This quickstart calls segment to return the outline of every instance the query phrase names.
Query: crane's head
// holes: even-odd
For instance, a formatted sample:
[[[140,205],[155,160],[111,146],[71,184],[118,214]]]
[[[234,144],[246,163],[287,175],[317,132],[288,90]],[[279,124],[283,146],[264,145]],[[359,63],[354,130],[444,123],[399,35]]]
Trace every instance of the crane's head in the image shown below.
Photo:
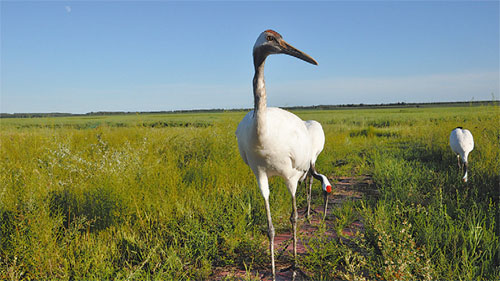
[[[327,193],[331,193],[332,189],[332,187],[327,177],[321,174],[317,174],[321,177],[322,189]]]
[[[253,53],[255,61],[263,61],[268,55],[275,54],[287,54],[295,57],[315,65],[319,64],[313,59],[313,58],[301,51],[295,48],[289,44],[284,40],[280,34],[275,31],[269,29],[261,33],[254,44]]]

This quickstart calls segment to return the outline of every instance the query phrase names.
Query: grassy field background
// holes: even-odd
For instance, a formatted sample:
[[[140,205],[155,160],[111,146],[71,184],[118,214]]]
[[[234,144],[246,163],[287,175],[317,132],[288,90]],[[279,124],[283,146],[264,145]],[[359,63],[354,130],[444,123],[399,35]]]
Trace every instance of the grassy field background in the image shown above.
[[[216,267],[231,266],[248,269],[268,266],[267,226],[263,201],[252,173],[240,158],[234,132],[245,111],[216,113],[61,117],[53,118],[0,119],[0,279],[210,279]],[[331,212],[339,231],[357,219],[364,223],[365,232],[357,234],[346,243],[341,240],[328,240],[318,231],[307,254],[299,258],[299,264],[313,279],[456,280],[500,280],[499,231],[500,112],[498,106],[293,111],[304,120],[313,119],[322,123],[326,136],[325,148],[316,165],[321,172],[329,176],[372,175],[379,196],[344,204]],[[475,148],[470,155],[469,183],[464,184],[448,143],[449,133],[457,126],[468,128],[474,136]],[[289,228],[290,197],[282,180],[277,178],[270,180],[272,215],[278,232]],[[298,188],[298,205],[305,206],[305,190]],[[321,204],[319,183],[315,183],[313,196]]]

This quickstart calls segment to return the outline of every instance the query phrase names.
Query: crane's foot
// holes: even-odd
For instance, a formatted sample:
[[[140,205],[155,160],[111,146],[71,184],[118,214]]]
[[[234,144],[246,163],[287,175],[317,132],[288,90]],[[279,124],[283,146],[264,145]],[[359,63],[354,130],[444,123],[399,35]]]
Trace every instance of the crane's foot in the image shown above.
[[[309,279],[307,275],[298,267],[294,265],[291,265],[291,266],[281,269],[280,272],[283,272],[292,271],[292,280],[295,280],[297,276],[302,276],[302,278],[307,279],[305,280]]]
[[[311,209],[311,212],[316,214],[320,213],[314,209]]]
[[[294,267],[296,266],[292,265],[290,266],[289,266],[285,268],[280,269],[280,272],[284,272],[288,271],[293,270],[296,268]]]
[[[293,237],[288,239],[287,239],[280,244],[280,246],[284,247],[280,250],[278,250],[278,251],[276,259],[280,259],[283,255],[289,246],[293,241]]]
[[[266,279],[268,277],[273,277],[272,279],[275,280],[275,278],[272,276],[272,272],[265,272],[262,276],[263,279]]]
[[[309,216],[307,214],[307,209],[304,210],[299,212],[299,214],[304,216],[305,217]]]

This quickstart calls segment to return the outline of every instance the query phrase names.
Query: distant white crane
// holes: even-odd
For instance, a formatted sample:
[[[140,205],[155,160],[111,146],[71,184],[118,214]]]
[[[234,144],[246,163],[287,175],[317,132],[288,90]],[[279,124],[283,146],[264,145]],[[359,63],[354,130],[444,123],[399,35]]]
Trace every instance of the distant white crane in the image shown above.
[[[468,175],[468,157],[469,153],[473,150],[474,146],[473,136],[470,131],[461,127],[458,127],[451,131],[450,138],[450,146],[453,151],[457,156],[457,160],[460,170],[462,167],[460,160],[462,161],[465,168],[465,174],[462,180],[467,183]]]
[[[270,243],[271,262],[273,279],[275,278],[274,245],[275,230],[272,221],[269,203],[269,189],[268,178],[272,176],[279,176],[283,178],[292,198],[292,213],[290,218],[294,235],[293,239],[294,267],[297,255],[296,249],[297,239],[297,221],[298,217],[295,197],[298,181],[304,180],[311,167],[312,154],[311,139],[305,123],[297,116],[287,111],[277,108],[267,107],[265,83],[264,78],[264,67],[267,56],[273,54],[286,54],[296,57],[312,64],[318,65],[314,59],[293,47],[283,40],[282,36],[273,30],[266,30],[259,35],[253,47],[253,56],[255,72],[253,80],[254,110],[249,112],[238,125],[236,132],[240,154],[245,163],[250,167],[255,175],[262,195],[264,199],[268,223],[268,232]]]
[[[304,121],[310,137],[311,143],[311,167],[309,173],[311,175],[309,184],[309,188],[307,191],[307,203],[308,203],[306,215],[308,219],[310,217],[311,203],[311,195],[312,191],[313,177],[319,180],[322,184],[323,193],[324,197],[324,213],[323,218],[327,217],[326,216],[328,203],[328,195],[331,191],[331,185],[327,178],[323,175],[317,173],[315,169],[315,163],[319,155],[324,148],[325,138],[324,132],[320,123],[314,120],[308,120]]]

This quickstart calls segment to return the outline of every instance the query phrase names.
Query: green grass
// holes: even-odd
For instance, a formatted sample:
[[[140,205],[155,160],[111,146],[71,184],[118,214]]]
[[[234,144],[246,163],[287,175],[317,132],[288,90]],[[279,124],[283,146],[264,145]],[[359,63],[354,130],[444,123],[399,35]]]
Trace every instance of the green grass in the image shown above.
[[[19,119],[0,119],[0,279],[208,279],[216,267],[234,266],[244,269],[268,266],[266,220],[263,202],[252,173],[239,157],[234,131],[245,112],[71,117]],[[500,110],[497,106],[476,107],[338,110],[330,111],[295,111],[302,119],[316,119],[323,124],[326,136],[326,146],[316,164],[323,174],[341,176],[372,175],[380,195],[355,204],[347,203],[335,210],[337,221],[334,228],[339,232],[359,217],[367,231],[347,240],[325,240],[320,230],[312,240],[308,255],[300,257],[299,264],[315,279],[360,279],[413,280],[417,279],[490,280],[500,279],[499,224]],[[458,125],[473,132],[476,146],[470,157],[469,183],[464,184],[448,143],[449,132]],[[277,178],[270,181],[273,220],[278,231],[289,230],[290,198],[282,180]],[[317,205],[321,204],[320,188],[316,182],[313,194]],[[298,206],[305,206],[305,189],[298,190]]]

